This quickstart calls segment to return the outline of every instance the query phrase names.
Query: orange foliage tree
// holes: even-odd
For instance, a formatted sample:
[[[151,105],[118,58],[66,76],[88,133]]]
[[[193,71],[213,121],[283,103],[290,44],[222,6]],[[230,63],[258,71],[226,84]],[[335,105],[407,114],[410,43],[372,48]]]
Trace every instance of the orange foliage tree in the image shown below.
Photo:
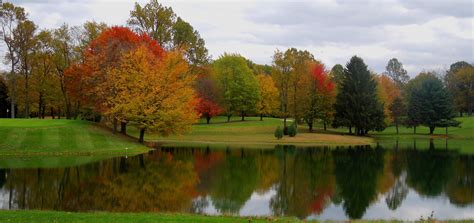
[[[146,130],[155,131],[162,135],[179,134],[189,129],[191,125],[197,121],[198,116],[194,109],[196,102],[195,92],[192,85],[194,80],[194,76],[189,75],[187,63],[180,52],[175,51],[167,53],[163,55],[157,55],[150,49],[146,45],[142,45],[135,50],[124,54],[120,60],[119,66],[111,68],[107,70],[108,84],[115,94],[108,94],[105,99],[105,105],[108,109],[104,114],[124,120],[131,121],[138,124],[140,131],[139,143],[144,141],[144,135]],[[163,57],[158,60],[158,56]]]
[[[386,75],[378,75],[376,79],[378,83],[377,93],[379,98],[383,103],[384,104],[385,122],[388,126],[390,124],[394,121],[394,117],[390,111],[390,106],[392,105],[396,98],[401,96],[401,93],[399,88],[395,81],[394,81],[389,77]]]
[[[116,94],[116,89],[114,89],[112,83],[109,81],[114,74],[108,71],[116,67],[120,66],[122,55],[132,51],[141,46],[146,46],[152,54],[154,59],[158,60],[164,56],[165,52],[157,42],[145,34],[138,34],[125,27],[111,27],[101,33],[98,37],[91,41],[86,49],[82,63],[70,66],[68,70],[68,80],[72,83],[68,86],[72,86],[68,90],[73,95],[79,96],[75,100],[87,99],[94,111],[100,114],[107,114],[110,109],[107,98]],[[110,119],[113,120],[115,133],[118,119],[122,121],[122,132],[125,133],[125,128],[126,120],[117,117],[109,116]]]

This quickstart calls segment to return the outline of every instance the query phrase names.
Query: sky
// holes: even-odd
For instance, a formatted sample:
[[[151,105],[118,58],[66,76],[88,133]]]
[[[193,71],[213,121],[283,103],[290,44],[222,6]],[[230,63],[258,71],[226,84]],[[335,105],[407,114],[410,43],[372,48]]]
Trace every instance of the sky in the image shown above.
[[[225,52],[239,54],[261,64],[272,64],[272,56],[277,49],[283,51],[290,47],[309,51],[329,68],[338,63],[344,65],[354,55],[362,57],[370,69],[378,73],[384,72],[388,60],[395,57],[402,62],[411,77],[424,70],[441,70],[448,69],[450,64],[463,60],[474,64],[474,3],[470,0],[346,0],[281,1],[218,0],[174,0],[172,1],[160,1],[163,5],[172,7],[175,13],[197,29],[205,41],[211,55],[214,60]],[[125,25],[135,1],[117,0],[8,0],[16,5],[24,7],[33,21],[41,28],[56,28],[65,23],[72,25],[80,25],[89,20],[93,20],[111,25]],[[139,0],[140,5],[149,0]]]

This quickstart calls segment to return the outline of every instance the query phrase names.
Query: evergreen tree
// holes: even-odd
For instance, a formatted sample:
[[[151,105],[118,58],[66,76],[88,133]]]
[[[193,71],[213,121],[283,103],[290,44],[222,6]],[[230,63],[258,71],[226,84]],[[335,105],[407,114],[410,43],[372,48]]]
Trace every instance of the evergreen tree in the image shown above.
[[[333,125],[336,127],[342,126],[355,127],[355,133],[358,135],[364,135],[373,130],[381,131],[385,128],[383,104],[378,100],[376,86],[377,88],[376,82],[367,68],[367,66],[361,58],[354,56],[347,64],[344,73],[344,77],[340,87],[339,88],[335,106],[336,112],[335,121]]]
[[[451,99],[447,90],[443,85],[442,81],[433,74],[431,73],[421,73],[409,84],[408,111],[408,121],[410,125],[415,127],[420,124],[429,127],[430,131],[430,135],[434,133],[435,127],[446,120],[450,120],[454,117],[453,114]]]

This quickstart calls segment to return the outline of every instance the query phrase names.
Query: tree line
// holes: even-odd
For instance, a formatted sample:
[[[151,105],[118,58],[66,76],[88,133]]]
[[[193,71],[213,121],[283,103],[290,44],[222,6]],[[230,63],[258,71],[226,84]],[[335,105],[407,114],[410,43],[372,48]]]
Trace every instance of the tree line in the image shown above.
[[[275,51],[271,65],[256,64],[238,54],[225,53],[215,60],[211,60],[205,45],[205,41],[191,25],[175,14],[172,8],[161,5],[157,0],[141,5],[136,2],[126,26],[110,26],[90,20],[81,26],[64,25],[54,30],[40,29],[31,21],[23,8],[9,3],[2,3],[0,13],[1,39],[6,47],[5,61],[10,69],[0,76],[0,117],[45,117],[74,119],[103,120],[111,124],[114,130],[126,133],[127,124],[131,123],[139,127],[141,142],[146,131],[156,131],[163,135],[183,133],[202,116],[209,124],[213,116],[226,115],[229,122],[233,115],[239,115],[243,121],[249,115],[280,117],[284,120],[284,132],[287,133],[289,118],[297,124],[306,124],[311,132],[316,124],[321,124],[326,131],[327,126],[338,127],[347,127],[350,133],[364,135],[371,131],[380,131],[389,125],[403,125],[414,128],[421,125],[428,126],[432,134],[436,127],[444,127],[458,125],[453,119],[455,112],[472,114],[474,107],[474,70],[473,65],[463,61],[454,63],[443,77],[433,71],[424,71],[411,80],[401,62],[394,58],[389,61],[384,74],[377,74],[369,69],[361,57],[353,56],[345,66],[339,64],[329,69],[308,51],[291,48],[284,51]]]

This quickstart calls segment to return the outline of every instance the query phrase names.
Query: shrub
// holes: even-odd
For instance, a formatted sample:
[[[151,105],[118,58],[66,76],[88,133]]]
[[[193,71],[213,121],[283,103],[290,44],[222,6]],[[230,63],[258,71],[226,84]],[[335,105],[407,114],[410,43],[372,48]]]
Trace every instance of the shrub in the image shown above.
[[[281,127],[279,126],[278,126],[275,131],[274,135],[277,139],[281,139],[283,136],[283,131]]]
[[[288,135],[291,137],[293,137],[297,135],[297,127],[295,122],[293,122],[292,125],[289,126],[288,131]]]

